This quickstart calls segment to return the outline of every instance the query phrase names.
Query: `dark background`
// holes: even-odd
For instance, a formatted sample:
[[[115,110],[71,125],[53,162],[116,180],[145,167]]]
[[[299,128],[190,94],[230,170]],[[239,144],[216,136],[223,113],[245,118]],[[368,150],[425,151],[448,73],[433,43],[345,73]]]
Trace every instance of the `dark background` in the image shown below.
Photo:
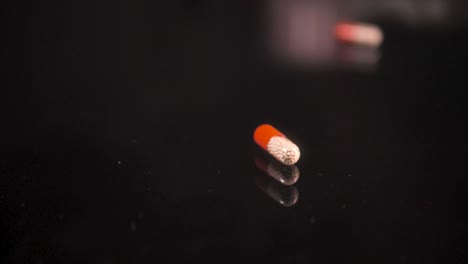
[[[10,2],[2,8],[7,29],[2,34],[6,100],[1,137],[0,190],[0,244],[5,261],[13,263],[140,263],[208,261],[230,263],[466,263],[466,202],[464,195],[466,184],[466,105],[467,28],[462,3],[451,1],[448,18],[441,23],[412,23],[389,16],[375,17],[386,36],[378,65],[369,71],[335,65],[321,69],[304,67],[296,68],[269,61],[264,48],[264,12],[266,1],[136,1]],[[302,155],[298,165],[302,176],[296,185],[300,195],[295,206],[283,207],[254,184],[264,173],[255,167],[254,156],[258,150],[252,139],[253,129],[263,123],[272,123],[301,147]]]

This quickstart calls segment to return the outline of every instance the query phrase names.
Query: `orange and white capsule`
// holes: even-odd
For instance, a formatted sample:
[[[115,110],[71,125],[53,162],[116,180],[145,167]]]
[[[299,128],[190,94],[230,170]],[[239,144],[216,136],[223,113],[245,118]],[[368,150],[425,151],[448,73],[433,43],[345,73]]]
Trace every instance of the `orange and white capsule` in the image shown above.
[[[335,36],[337,40],[348,43],[361,45],[373,47],[379,47],[383,40],[383,34],[381,29],[377,26],[373,24],[362,23],[346,22],[342,22],[335,25]]]
[[[254,142],[262,148],[283,164],[288,165],[293,165],[299,160],[300,156],[300,151],[298,147],[283,134],[271,125],[267,124],[263,124],[256,128],[254,132]]]

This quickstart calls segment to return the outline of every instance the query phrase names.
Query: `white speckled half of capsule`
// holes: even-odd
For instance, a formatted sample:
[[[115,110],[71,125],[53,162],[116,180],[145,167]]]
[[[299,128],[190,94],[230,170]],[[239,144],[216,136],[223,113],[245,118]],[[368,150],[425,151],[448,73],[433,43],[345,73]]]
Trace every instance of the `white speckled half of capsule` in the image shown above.
[[[291,141],[285,137],[279,136],[273,136],[269,141],[267,145],[267,151],[280,162],[286,165],[293,165],[299,160],[300,156],[300,151],[298,147]]]
[[[368,45],[374,47],[379,47],[383,40],[383,35],[381,29],[376,26],[368,24],[359,24],[355,26],[355,28],[353,36],[353,41],[354,41],[361,44]]]

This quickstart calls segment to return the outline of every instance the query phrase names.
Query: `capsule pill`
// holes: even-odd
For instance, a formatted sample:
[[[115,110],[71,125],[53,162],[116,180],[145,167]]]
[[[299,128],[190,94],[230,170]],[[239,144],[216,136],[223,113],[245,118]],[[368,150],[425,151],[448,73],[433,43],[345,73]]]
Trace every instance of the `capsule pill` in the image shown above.
[[[377,25],[365,23],[351,22],[342,22],[335,25],[335,36],[337,40],[348,43],[372,47],[376,47],[380,46],[383,40],[383,34],[381,29]]]
[[[260,147],[266,151],[276,159],[282,163],[286,165],[293,165],[299,160],[300,156],[300,151],[296,144],[291,141],[282,133],[272,126],[268,124],[265,124],[258,126],[254,132],[254,140]]]

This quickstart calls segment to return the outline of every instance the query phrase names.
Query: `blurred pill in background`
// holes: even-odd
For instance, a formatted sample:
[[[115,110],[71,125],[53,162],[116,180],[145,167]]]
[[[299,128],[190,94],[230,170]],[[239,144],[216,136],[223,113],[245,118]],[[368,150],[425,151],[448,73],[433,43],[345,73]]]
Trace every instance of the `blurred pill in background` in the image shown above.
[[[332,70],[344,68],[354,71],[373,71],[379,62],[380,52],[376,48],[382,43],[383,35],[382,30],[373,24],[355,23],[342,23],[342,19],[347,19],[347,12],[336,1],[323,1],[317,0],[313,1],[295,0],[288,1],[276,0],[269,0],[267,6],[265,44],[269,61],[288,68],[304,70]],[[351,15],[351,21],[360,21]]]
[[[383,34],[381,29],[376,25],[367,23],[349,22],[340,22],[336,24],[334,32],[337,40],[346,43],[366,46],[373,47],[379,47],[383,40]]]

